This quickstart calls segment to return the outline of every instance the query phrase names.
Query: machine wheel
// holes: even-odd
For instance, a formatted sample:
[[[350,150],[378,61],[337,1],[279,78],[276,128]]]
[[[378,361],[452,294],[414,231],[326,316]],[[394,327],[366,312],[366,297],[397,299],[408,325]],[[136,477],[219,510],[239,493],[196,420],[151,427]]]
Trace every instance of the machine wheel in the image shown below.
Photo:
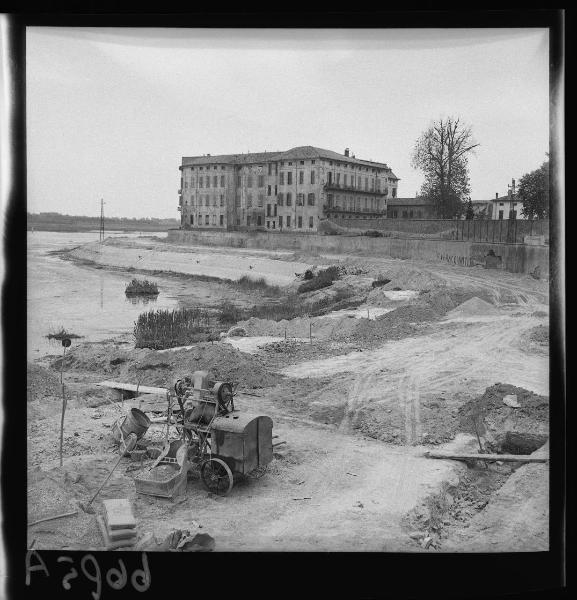
[[[226,463],[220,459],[216,458],[211,458],[204,462],[201,467],[201,477],[207,489],[211,492],[223,496],[228,494],[232,489],[234,480],[232,472]]]

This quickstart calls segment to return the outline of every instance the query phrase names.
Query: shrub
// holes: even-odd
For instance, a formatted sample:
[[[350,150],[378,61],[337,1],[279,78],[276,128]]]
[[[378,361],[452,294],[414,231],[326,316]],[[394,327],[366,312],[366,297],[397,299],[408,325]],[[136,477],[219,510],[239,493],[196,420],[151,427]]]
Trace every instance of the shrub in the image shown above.
[[[279,296],[281,292],[280,287],[268,284],[265,278],[252,278],[246,275],[244,275],[234,283],[235,287],[242,290],[255,290],[260,291],[269,296]]]
[[[220,305],[218,311],[219,311],[218,318],[220,322],[228,324],[235,323],[243,319],[244,311],[238,307],[228,300],[224,300]]]
[[[312,271],[313,270],[307,269],[304,274],[304,280],[310,280],[314,278],[314,275]]]
[[[310,280],[305,282],[298,287],[298,293],[304,293],[321,289],[329,286],[336,280],[340,278],[340,269],[336,266],[332,266],[318,272],[317,276]]]
[[[158,285],[154,282],[143,280],[134,279],[126,286],[125,293],[127,295],[155,295],[159,294]]]
[[[385,285],[389,283],[391,280],[381,275],[379,275],[377,279],[372,282],[372,288],[377,288]]]

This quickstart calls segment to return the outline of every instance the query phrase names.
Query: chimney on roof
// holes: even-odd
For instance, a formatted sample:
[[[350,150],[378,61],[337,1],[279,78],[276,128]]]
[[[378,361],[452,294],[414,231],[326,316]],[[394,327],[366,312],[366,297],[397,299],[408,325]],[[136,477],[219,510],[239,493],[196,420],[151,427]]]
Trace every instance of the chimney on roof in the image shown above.
[[[349,157],[349,148],[345,148],[344,155],[344,156]]]
[[[212,155],[209,153],[207,153],[207,157],[210,157]]]
[[[499,196],[498,191],[495,196],[496,201],[497,200]]]

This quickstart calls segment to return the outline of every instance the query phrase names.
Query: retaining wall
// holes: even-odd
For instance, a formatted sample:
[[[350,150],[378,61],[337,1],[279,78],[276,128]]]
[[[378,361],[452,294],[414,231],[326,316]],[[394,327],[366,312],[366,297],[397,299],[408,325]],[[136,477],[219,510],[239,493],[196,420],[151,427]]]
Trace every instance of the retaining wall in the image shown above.
[[[499,244],[453,240],[394,238],[373,238],[365,236],[327,235],[287,233],[202,231],[168,230],[168,241],[182,244],[275,250],[282,249],[312,253],[350,253],[362,255],[444,262],[464,266],[484,265],[489,250],[493,250],[496,256],[501,257],[501,269],[516,273],[529,273],[539,266],[543,277],[549,276],[549,251],[548,247],[519,244]]]
[[[330,221],[342,227],[362,229],[366,230],[371,229],[386,232],[398,232],[417,235],[422,234],[430,235],[439,238],[489,242],[493,243],[511,241],[522,243],[525,235],[542,235],[549,240],[549,219],[531,220],[517,219],[513,222],[508,220],[475,219],[471,220],[411,219],[396,219],[388,218],[368,219],[331,217]]]

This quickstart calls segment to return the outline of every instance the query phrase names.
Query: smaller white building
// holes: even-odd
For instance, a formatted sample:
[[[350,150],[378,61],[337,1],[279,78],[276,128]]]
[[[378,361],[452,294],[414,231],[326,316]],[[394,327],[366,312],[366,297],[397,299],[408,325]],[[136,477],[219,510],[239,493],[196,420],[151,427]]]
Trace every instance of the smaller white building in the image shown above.
[[[509,187],[507,195],[501,196],[497,193],[491,203],[491,213],[489,217],[494,220],[521,219],[527,220],[527,217],[522,214],[523,203],[519,201],[516,192],[515,179],[512,179],[512,184],[507,187]]]

